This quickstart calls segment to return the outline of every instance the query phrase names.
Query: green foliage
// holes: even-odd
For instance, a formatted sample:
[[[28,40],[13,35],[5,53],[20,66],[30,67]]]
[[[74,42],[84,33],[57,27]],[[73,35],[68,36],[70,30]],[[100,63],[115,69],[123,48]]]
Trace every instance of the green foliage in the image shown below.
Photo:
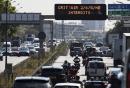
[[[108,38],[109,34],[119,34],[120,37],[122,37],[122,33],[124,32],[123,23],[122,21],[118,21],[115,23],[115,27],[114,28],[109,30],[106,34],[106,42],[108,45]]]
[[[13,68],[13,77],[11,79],[7,80],[4,74],[0,74],[0,88],[11,88],[13,82],[16,76],[25,76],[32,75],[32,74],[36,68],[37,69],[40,65],[43,65],[47,63],[49,64],[53,63],[58,56],[67,54],[67,48],[68,50],[67,45],[66,43],[61,43],[55,50],[54,52],[48,52],[44,55],[46,56],[40,59],[36,58],[30,58],[22,62],[14,67]]]
[[[11,0],[8,0],[8,7],[7,7],[6,2],[7,0],[0,0],[0,15],[2,13],[6,13],[6,7],[7,9],[8,14],[9,13],[15,13],[16,12],[16,8],[17,7],[13,6],[12,7]],[[13,36],[16,32],[17,30],[16,29],[16,25],[8,25],[8,33],[9,38]],[[6,33],[5,29],[6,31],[6,27],[7,25],[3,24],[1,25],[0,26],[0,39],[4,39],[6,34],[4,33]]]

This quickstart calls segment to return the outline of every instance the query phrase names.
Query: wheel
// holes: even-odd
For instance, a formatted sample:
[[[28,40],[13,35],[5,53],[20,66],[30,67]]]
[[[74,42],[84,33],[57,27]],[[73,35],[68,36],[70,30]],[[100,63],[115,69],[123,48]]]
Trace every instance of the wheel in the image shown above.
[[[87,76],[87,80],[91,79],[89,78],[91,77]]]

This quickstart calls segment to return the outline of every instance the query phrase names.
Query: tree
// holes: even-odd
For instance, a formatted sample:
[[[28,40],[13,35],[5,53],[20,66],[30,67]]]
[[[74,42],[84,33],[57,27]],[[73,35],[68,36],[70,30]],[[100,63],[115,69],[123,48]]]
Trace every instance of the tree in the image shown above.
[[[118,21],[115,23],[115,27],[114,28],[109,30],[106,34],[106,42],[108,45],[108,38],[109,34],[119,34],[119,37],[122,38],[124,32],[127,32],[126,28],[122,26],[124,25],[123,21]]]
[[[6,7],[6,2],[7,0],[0,0],[0,15],[2,13],[6,13],[6,8],[7,8],[7,11],[9,13],[15,13],[16,11],[16,10],[15,6],[12,6],[11,1],[12,0],[8,0],[8,6],[9,7]],[[13,36],[17,31],[16,29],[16,25],[8,25],[8,30],[7,31],[9,38]],[[7,25],[3,24],[0,24],[0,39],[3,39],[4,41],[6,32],[5,30],[7,29],[5,29]]]

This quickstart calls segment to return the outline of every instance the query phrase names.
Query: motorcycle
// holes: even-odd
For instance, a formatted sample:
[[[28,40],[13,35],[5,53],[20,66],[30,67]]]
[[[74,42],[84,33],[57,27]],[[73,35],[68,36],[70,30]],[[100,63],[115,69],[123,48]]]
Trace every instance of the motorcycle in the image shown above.
[[[74,63],[75,66],[78,71],[80,68],[80,63]]]

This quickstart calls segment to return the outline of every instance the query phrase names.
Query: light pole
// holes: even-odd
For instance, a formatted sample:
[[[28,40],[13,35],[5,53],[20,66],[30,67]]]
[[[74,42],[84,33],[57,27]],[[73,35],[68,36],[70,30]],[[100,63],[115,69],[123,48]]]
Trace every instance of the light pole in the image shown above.
[[[5,59],[5,73],[7,69],[7,41],[8,37],[7,39],[8,35],[8,32],[7,34],[8,28],[8,2],[10,1],[6,0],[5,4],[5,8],[6,18],[6,23],[5,34],[6,46]]]

